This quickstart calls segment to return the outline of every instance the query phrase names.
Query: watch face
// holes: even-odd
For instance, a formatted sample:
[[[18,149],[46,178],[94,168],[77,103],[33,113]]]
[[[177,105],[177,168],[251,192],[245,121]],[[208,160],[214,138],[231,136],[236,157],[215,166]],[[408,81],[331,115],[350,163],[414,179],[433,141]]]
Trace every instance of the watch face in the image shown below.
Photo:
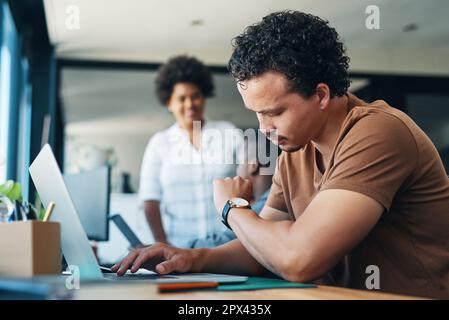
[[[236,197],[231,199],[233,203],[236,207],[245,207],[249,206],[249,202],[246,200],[242,198],[238,198]]]

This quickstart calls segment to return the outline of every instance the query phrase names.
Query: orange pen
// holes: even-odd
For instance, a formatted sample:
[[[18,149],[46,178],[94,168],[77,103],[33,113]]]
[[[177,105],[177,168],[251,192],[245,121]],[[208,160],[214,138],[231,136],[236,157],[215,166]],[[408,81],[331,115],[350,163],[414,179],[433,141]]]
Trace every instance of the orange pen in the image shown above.
[[[187,290],[194,289],[209,288],[213,288],[218,287],[218,282],[193,282],[189,283],[164,283],[158,284],[158,288],[160,292],[174,291]]]

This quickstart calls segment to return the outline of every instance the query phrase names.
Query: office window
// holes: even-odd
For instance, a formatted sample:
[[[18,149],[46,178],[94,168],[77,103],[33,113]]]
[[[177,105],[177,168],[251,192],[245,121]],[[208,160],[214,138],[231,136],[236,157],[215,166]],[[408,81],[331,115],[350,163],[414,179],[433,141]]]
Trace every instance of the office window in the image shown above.
[[[7,141],[8,128],[9,108],[9,94],[8,96],[9,88],[9,73],[8,75],[10,57],[9,56],[9,51],[5,42],[6,29],[4,15],[4,10],[5,4],[0,1],[0,45],[1,43],[0,51],[0,183],[6,179],[6,163]]]
[[[17,109],[18,71],[17,67],[18,63],[18,34],[9,8],[6,2],[1,2],[1,17],[0,21],[2,30],[0,38],[1,42],[0,59],[0,181],[15,177],[16,142],[17,124]]]
[[[22,184],[22,194],[24,199],[28,199],[29,179],[28,168],[30,164],[31,125],[32,115],[32,89],[31,85],[28,81],[29,67],[28,60],[22,57],[21,62],[20,91],[20,96],[18,120],[18,126],[17,163],[17,167],[16,180]]]

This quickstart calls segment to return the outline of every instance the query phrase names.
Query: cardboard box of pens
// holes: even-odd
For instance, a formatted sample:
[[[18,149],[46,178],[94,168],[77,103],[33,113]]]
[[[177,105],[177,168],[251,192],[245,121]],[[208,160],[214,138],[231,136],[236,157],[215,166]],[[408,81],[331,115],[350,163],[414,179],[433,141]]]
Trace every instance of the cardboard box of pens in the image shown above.
[[[60,223],[47,221],[49,217],[45,217],[44,220],[38,220],[38,215],[31,208],[31,206],[18,203],[18,201],[8,203],[4,196],[0,201],[0,277],[29,277],[41,275],[59,274],[61,271],[61,256]]]

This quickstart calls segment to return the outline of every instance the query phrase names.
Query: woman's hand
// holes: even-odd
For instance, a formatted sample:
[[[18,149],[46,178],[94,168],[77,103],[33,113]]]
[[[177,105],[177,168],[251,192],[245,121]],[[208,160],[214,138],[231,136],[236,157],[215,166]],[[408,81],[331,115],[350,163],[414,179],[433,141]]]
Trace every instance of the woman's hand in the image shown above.
[[[154,245],[142,248],[134,249],[121,261],[114,265],[111,269],[112,272],[116,272],[118,276],[124,275],[129,268],[133,273],[137,272],[139,268],[144,268],[150,270],[155,271],[159,274],[167,274],[173,272],[178,272],[182,273],[187,272],[197,272],[200,270],[195,270],[195,260],[198,260],[198,255],[195,250],[183,249],[176,248],[162,243],[156,243]]]

